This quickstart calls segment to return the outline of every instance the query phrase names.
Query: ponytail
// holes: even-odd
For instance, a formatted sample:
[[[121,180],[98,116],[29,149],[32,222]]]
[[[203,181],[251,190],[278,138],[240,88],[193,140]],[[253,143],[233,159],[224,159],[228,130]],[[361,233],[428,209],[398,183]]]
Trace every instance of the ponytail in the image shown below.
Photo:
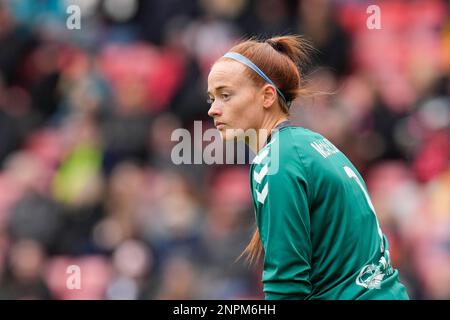
[[[240,259],[241,257],[245,256],[247,261],[250,265],[254,265],[261,257],[264,250],[260,239],[260,236],[258,228],[256,228],[250,241],[244,250],[236,260],[236,261]]]

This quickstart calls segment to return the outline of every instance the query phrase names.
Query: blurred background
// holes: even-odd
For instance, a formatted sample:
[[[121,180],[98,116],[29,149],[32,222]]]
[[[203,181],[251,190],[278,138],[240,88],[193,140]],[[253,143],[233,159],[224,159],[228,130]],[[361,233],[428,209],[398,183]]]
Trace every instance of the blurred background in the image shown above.
[[[175,128],[193,129],[194,120],[202,120],[203,130],[214,127],[207,115],[206,78],[211,64],[242,37],[298,33],[308,37],[320,52],[314,56],[315,69],[308,77],[313,88],[337,93],[297,101],[292,108],[292,122],[323,134],[347,155],[364,177],[385,234],[390,241],[392,260],[413,299],[450,299],[450,5],[449,1],[263,0],[0,0],[0,299],[262,299],[261,263],[251,268],[242,261],[234,262],[248,242],[255,226],[246,165],[174,165],[169,157],[174,144],[169,137]],[[366,7],[375,4],[381,8],[381,30],[368,30]],[[81,268],[81,290],[70,290],[65,286],[70,264]],[[70,30],[66,24],[71,3],[81,8],[81,29]],[[201,137],[193,146],[202,148]]]

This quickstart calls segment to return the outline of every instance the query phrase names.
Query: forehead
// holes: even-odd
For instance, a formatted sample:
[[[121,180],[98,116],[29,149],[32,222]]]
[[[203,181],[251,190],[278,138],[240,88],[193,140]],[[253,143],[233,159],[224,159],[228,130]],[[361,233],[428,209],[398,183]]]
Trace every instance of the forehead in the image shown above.
[[[220,60],[214,64],[208,76],[208,91],[212,91],[216,88],[222,86],[240,86],[244,84],[249,81],[249,77],[245,74],[246,66],[236,61],[230,60]]]

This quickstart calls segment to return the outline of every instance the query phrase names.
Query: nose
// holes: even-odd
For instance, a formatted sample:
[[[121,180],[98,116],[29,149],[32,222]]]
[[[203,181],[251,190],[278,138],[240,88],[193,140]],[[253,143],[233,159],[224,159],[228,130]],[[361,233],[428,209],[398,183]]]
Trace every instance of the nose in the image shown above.
[[[213,118],[214,118],[221,115],[222,113],[221,109],[219,108],[213,103],[208,111],[208,115]]]

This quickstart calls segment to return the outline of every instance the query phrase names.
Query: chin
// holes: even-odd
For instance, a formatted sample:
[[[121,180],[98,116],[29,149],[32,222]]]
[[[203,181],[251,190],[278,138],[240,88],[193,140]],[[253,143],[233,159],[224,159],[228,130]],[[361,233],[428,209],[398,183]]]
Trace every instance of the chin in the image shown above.
[[[219,131],[223,142],[228,141],[235,139],[235,133],[234,135],[233,130],[227,129],[222,129],[220,130]]]

